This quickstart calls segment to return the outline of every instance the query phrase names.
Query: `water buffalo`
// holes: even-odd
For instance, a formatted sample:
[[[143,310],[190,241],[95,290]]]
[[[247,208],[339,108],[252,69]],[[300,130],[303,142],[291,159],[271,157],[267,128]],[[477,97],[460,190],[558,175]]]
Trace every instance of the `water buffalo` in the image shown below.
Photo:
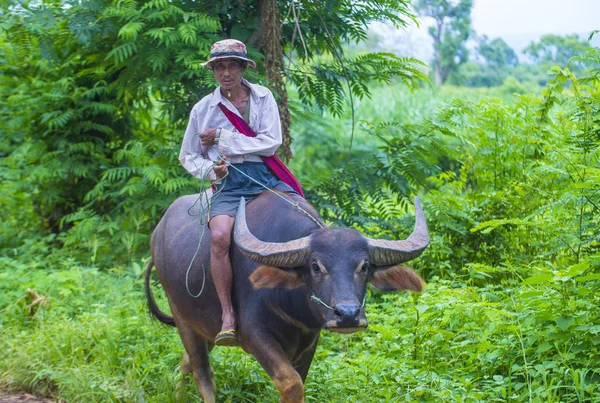
[[[407,267],[398,264],[418,257],[430,242],[425,220],[419,201],[415,198],[416,221],[413,233],[408,239],[400,241],[376,240],[365,238],[356,230],[345,228],[328,229],[315,211],[303,198],[284,195],[302,209],[297,208],[273,193],[265,192],[246,206],[242,200],[236,219],[230,255],[234,274],[232,297],[235,310],[239,342],[243,349],[254,356],[272,379],[280,394],[280,402],[304,402],[304,382],[317,346],[321,329],[349,333],[363,329],[367,326],[364,305],[367,282],[384,291],[409,290],[417,292],[424,286],[421,278]],[[183,196],[172,204],[153,233],[151,242],[152,258],[146,270],[146,293],[150,310],[160,321],[177,327],[186,352],[181,363],[182,374],[192,372],[199,392],[206,402],[215,402],[215,386],[209,360],[214,338],[221,328],[221,308],[211,278],[209,260],[210,229],[200,226],[197,218],[187,214],[195,196]],[[166,293],[173,317],[159,311],[150,291],[150,275],[153,265],[157,268],[159,279]],[[190,294],[199,292],[205,275],[205,287],[200,297],[194,299]],[[204,232],[199,255],[194,259],[202,230]],[[186,287],[186,275],[189,271],[189,283]]]

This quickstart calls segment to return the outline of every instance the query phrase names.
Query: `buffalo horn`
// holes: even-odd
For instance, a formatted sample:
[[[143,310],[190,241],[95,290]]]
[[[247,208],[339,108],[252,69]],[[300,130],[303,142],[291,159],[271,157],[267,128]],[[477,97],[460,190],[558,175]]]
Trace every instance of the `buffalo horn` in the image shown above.
[[[245,199],[242,197],[240,201],[240,205],[236,216],[234,234],[234,242],[245,256],[261,264],[276,267],[284,267],[289,268],[303,265],[309,252],[309,242],[310,236],[305,237],[283,243],[265,242],[258,239],[250,232],[247,226],[245,212]]]
[[[421,255],[430,242],[426,221],[421,207],[419,198],[415,197],[414,201],[416,218],[415,225],[413,232],[406,240],[393,241],[389,240],[368,239],[369,253],[369,257],[372,264],[376,266],[381,266],[394,265],[414,259]]]

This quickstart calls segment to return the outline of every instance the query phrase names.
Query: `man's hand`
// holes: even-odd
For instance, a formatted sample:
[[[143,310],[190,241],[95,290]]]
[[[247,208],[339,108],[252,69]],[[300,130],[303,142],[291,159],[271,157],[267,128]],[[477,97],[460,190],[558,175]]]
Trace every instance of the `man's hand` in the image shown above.
[[[215,137],[217,129],[218,128],[210,128],[205,131],[199,135],[201,142],[202,146],[206,147],[210,147],[214,145]]]
[[[223,157],[220,161],[216,162],[216,164],[213,168],[214,171],[218,179],[221,179],[228,174],[228,167],[225,163],[227,157]]]

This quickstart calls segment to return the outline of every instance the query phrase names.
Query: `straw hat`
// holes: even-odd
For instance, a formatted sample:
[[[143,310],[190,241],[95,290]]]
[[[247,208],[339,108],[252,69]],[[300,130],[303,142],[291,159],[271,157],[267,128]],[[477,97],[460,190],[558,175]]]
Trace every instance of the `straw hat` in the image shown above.
[[[202,66],[212,70],[212,63],[218,60],[232,58],[243,60],[247,62],[251,67],[256,68],[256,63],[247,57],[246,46],[240,41],[233,39],[227,39],[216,42],[212,45],[210,53],[210,59],[206,62],[202,63]]]

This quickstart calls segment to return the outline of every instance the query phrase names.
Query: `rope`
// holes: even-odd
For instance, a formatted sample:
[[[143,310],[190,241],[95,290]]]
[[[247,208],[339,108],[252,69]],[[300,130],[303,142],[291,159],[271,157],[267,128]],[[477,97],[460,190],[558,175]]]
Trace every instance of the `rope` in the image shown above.
[[[313,216],[308,212],[302,208],[300,206],[298,202],[291,201],[281,194],[274,191],[255,179],[246,174],[230,163],[225,160],[225,164],[230,167],[237,171],[242,175],[256,183],[265,189],[276,195],[291,205],[299,210],[304,214],[310,218],[319,228],[324,229],[323,225]],[[220,159],[224,159],[223,158],[214,147],[213,149],[217,154]]]
[[[335,308],[332,307],[327,304],[320,298],[319,298],[310,286],[308,286],[309,289],[311,293],[311,295],[310,299],[315,301],[321,304],[327,308],[335,311]],[[363,299],[362,303],[360,307],[361,309],[365,307],[367,292],[366,294],[366,289],[365,287]]]
[[[206,171],[201,180],[201,186],[198,198],[194,202],[188,209],[188,215],[195,216],[191,211],[200,200],[198,216],[198,221],[200,236],[197,248],[187,268],[185,283],[188,294],[193,298],[199,298],[202,294],[204,290],[206,282],[206,268],[203,260],[201,260],[203,275],[202,285],[200,290],[197,294],[191,293],[189,285],[189,274],[196,256],[201,252],[201,246],[203,238],[205,234],[210,215],[210,208],[213,198],[217,198],[225,186],[228,173],[222,178],[223,184],[209,199],[206,193],[209,187],[204,185],[206,181],[211,182],[207,179],[208,175],[217,164],[213,163]],[[323,225],[313,216],[299,205],[299,203],[290,200],[279,193],[274,191],[255,179],[246,174],[233,165],[228,161],[213,147],[212,149],[217,155],[220,161],[224,162],[227,166],[232,168],[241,174],[277,196],[299,210],[313,221],[319,228],[324,229]],[[194,159],[191,160],[198,171],[199,169]],[[190,139],[190,143],[194,136],[201,134],[196,132]],[[205,199],[206,208],[202,202],[203,197]]]
[[[194,261],[199,252],[201,252],[201,246],[202,242],[210,216],[210,208],[212,199],[218,196],[224,186],[217,190],[210,198],[207,195],[208,186],[205,186],[205,181],[208,181],[207,176],[217,164],[213,163],[203,176],[201,179],[201,186],[198,198],[194,202],[188,209],[188,215],[193,216],[192,210],[200,200],[198,216],[198,221],[200,236],[198,245],[186,271],[185,283],[188,294],[193,298],[199,298],[202,294],[204,290],[206,282],[206,268],[202,259],[201,261],[203,276],[202,285],[200,291],[195,295],[190,291],[189,284],[189,274]],[[223,185],[226,185],[226,179],[227,175],[220,179],[223,181]],[[206,202],[206,208],[202,202],[203,197]],[[194,160],[192,160],[196,168],[199,169]],[[204,216],[206,220],[202,220]],[[194,136],[198,134],[197,132]]]

